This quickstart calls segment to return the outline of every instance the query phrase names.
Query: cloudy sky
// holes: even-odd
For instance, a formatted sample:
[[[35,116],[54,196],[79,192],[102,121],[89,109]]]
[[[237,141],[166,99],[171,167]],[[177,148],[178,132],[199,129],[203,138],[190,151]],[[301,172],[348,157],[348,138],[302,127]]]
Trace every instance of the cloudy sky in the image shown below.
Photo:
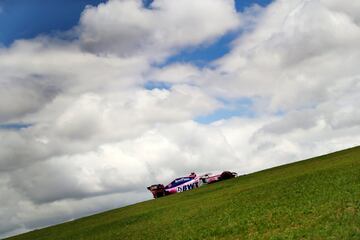
[[[154,183],[166,183],[173,178],[193,171],[232,170],[243,174],[358,145],[360,140],[360,2],[348,0],[237,0],[146,0],[110,0],[52,1],[2,0],[0,7],[0,238],[151,198],[145,187]]]

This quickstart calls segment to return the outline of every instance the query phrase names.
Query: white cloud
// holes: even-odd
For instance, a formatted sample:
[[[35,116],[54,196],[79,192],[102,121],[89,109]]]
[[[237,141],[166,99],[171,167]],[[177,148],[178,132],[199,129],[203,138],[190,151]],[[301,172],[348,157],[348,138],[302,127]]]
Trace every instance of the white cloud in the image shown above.
[[[274,111],[281,110],[288,110],[293,108],[308,107],[313,104],[331,98],[330,89],[344,81],[350,82],[349,77],[355,78],[360,74],[353,63],[360,57],[357,48],[360,37],[360,29],[351,16],[347,15],[343,12],[334,11],[328,8],[319,1],[298,1],[276,1],[259,17],[253,29],[240,37],[234,45],[233,51],[218,62],[219,70],[223,75],[223,86],[232,96],[243,95],[264,97],[270,101],[270,110]],[[216,78],[212,83],[218,88]]]
[[[357,145],[360,141],[359,103],[360,99],[360,71],[357,65],[360,60],[359,4],[334,0],[314,0],[276,1],[266,8],[254,7],[241,14],[235,13],[232,1],[217,0],[195,1],[156,0],[150,9],[141,8],[140,1],[114,0],[98,6],[85,9],[75,33],[79,35],[77,40],[69,41],[46,37],[16,42],[9,48],[0,48],[0,123],[22,122],[34,124],[28,128],[17,130],[0,129],[0,189],[1,193],[0,204],[0,235],[4,236],[64,221],[102,210],[150,198],[145,186],[154,183],[166,183],[174,177],[193,171],[235,170],[242,174]],[[230,52],[207,67],[200,69],[190,64],[177,63],[159,68],[152,64],[184,47],[207,44],[230,30],[244,31],[233,43]],[[196,117],[210,114],[223,105],[221,99],[241,99],[246,97],[254,103],[249,106],[254,113],[253,117],[235,117],[205,125],[193,121]],[[169,88],[148,90],[143,87],[148,80],[169,83]]]
[[[37,111],[45,107],[45,105],[56,99],[56,96],[64,94],[70,94],[74,95],[86,92],[99,91],[105,92],[109,90],[122,89],[127,89],[139,85],[142,80],[141,74],[149,67],[146,61],[143,57],[126,58],[102,57],[97,56],[81,51],[77,45],[70,43],[57,42],[52,39],[44,38],[39,38],[34,40],[24,41],[17,41],[8,49],[0,49],[0,65],[1,77],[0,82],[2,86],[1,91],[2,96],[0,115],[1,121],[9,121]]]
[[[174,0],[158,0],[153,2],[151,10],[142,7],[141,1],[125,0],[113,0],[105,4],[101,4],[97,7],[92,7],[88,8],[83,12],[79,28],[80,34],[80,42],[84,49],[101,54],[116,54],[122,56],[131,56],[135,54],[146,55],[154,59],[165,56],[177,49],[188,46],[191,46],[213,40],[228,31],[234,29],[239,26],[240,20],[235,11],[232,0],[214,0],[210,1],[204,0],[195,1],[187,0],[180,1]]]

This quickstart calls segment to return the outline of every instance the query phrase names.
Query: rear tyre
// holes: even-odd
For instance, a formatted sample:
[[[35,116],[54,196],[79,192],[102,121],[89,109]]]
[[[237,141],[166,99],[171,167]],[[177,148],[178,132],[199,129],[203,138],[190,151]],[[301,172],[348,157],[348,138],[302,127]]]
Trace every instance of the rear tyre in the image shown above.
[[[152,185],[146,188],[148,189],[148,190],[152,192],[154,198],[157,198],[165,196],[165,189],[163,185],[161,184],[154,184],[156,185]]]
[[[223,180],[230,179],[235,177],[233,173],[229,171],[225,171],[221,174],[220,179]]]
[[[156,197],[154,198],[159,198],[165,196],[165,191],[159,191],[157,192],[156,193]]]

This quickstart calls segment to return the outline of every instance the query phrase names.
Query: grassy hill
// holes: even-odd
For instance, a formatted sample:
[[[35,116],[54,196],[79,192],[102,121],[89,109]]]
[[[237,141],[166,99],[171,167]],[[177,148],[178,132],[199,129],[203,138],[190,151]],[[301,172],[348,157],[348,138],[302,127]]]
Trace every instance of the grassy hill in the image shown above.
[[[278,167],[218,183],[184,193],[144,202],[91,216],[74,221],[16,236],[10,239],[64,239],[68,240],[73,239],[360,239],[360,147],[346,150],[291,164]]]

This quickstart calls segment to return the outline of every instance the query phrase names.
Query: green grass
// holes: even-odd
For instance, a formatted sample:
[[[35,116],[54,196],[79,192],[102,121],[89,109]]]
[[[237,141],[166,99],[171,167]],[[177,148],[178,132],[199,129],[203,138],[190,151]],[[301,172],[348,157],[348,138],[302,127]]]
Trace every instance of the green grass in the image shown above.
[[[328,239],[360,239],[360,146],[327,155],[263,171],[218,183],[194,190],[113,210],[66,223],[16,236],[10,239],[67,239],[166,239]]]

